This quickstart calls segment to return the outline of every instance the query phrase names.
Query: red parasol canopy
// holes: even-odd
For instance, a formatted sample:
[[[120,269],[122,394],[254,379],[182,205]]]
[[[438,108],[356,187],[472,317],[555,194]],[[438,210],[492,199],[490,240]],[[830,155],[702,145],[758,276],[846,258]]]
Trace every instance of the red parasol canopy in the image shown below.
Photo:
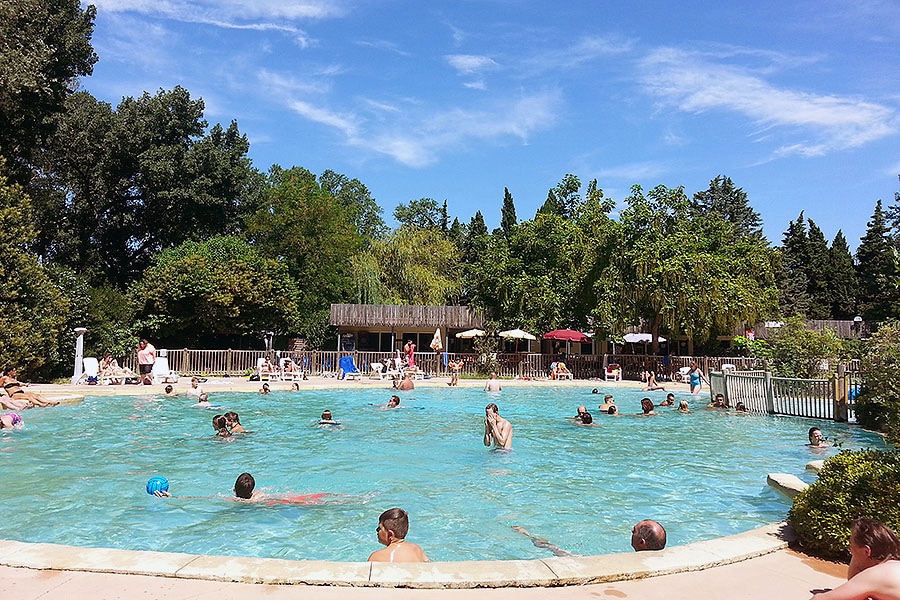
[[[585,334],[571,329],[563,329],[559,330],[555,330],[548,332],[543,335],[543,339],[555,340],[571,342],[587,343],[591,343],[591,338]]]

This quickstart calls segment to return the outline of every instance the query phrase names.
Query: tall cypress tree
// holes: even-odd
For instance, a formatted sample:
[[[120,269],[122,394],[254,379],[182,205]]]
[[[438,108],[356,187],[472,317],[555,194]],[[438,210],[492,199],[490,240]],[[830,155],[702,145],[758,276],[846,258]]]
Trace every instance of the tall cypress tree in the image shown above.
[[[831,318],[840,320],[851,319],[856,315],[856,295],[858,286],[856,274],[851,253],[844,235],[840,229],[833,239],[829,253],[829,264],[828,268],[831,311]]]
[[[504,188],[504,198],[501,213],[501,228],[505,237],[508,239],[517,224],[517,220],[516,211],[513,198],[508,189],[509,188]]]
[[[866,320],[881,321],[892,314],[891,305],[897,298],[896,280],[898,272],[895,254],[890,233],[882,207],[882,202],[878,199],[872,216],[867,224],[867,230],[862,238],[856,254],[859,291],[860,311]]]
[[[809,298],[809,307],[806,316],[811,319],[829,319],[831,315],[831,306],[830,295],[831,275],[829,271],[829,252],[826,239],[822,231],[810,218],[807,240],[807,261],[805,265],[805,272],[807,279],[807,294]]]
[[[780,293],[779,304],[782,315],[786,317],[795,316],[806,316],[809,309],[808,280],[805,267],[809,260],[808,241],[804,216],[802,211],[797,220],[790,222],[788,227],[783,236],[781,251],[781,267],[776,273],[776,280]]]
[[[694,194],[691,204],[691,211],[694,216],[716,213],[734,225],[736,235],[762,238],[762,220],[759,214],[750,206],[747,195],[742,188],[736,188],[731,178],[719,175],[711,181],[708,189]]]

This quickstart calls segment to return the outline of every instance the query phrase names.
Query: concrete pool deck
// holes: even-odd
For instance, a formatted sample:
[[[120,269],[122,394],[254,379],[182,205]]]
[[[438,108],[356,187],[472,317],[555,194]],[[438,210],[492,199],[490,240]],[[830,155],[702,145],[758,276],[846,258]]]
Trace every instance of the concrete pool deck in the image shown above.
[[[558,598],[658,598],[735,597],[779,599],[808,597],[813,589],[836,587],[845,580],[846,566],[814,559],[787,549],[792,533],[781,524],[774,524],[745,533],[655,552],[583,557],[550,557],[538,560],[409,564],[341,563],[210,556],[84,548],[0,540],[0,587],[9,598],[277,598],[301,595],[322,598],[389,598],[408,596],[415,600],[430,598],[511,598],[554,596]],[[159,394],[163,386],[77,386],[35,385],[30,389],[49,396],[62,394],[76,401],[82,395]],[[570,381],[503,381],[503,385],[574,386],[607,390],[641,387],[639,382]],[[205,391],[257,392],[261,383],[238,378],[223,378],[203,383]],[[372,385],[391,392],[386,382],[374,380],[344,382],[316,377],[301,383],[301,390]],[[425,387],[446,385],[446,377],[415,382]],[[484,380],[460,380],[461,387],[481,387]],[[289,389],[289,382],[272,382],[275,391]],[[673,384],[672,392],[688,393],[687,385]],[[174,386],[182,393],[189,385],[189,377]],[[697,400],[706,403],[705,394]]]

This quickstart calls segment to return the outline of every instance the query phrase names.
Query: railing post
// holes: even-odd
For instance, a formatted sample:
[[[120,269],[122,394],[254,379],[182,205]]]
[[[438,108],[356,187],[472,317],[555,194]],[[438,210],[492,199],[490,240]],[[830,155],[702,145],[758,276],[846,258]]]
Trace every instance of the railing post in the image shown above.
[[[848,422],[848,404],[847,395],[849,388],[849,376],[843,375],[833,378],[833,418],[835,422]]]
[[[233,358],[233,354],[232,349],[229,348],[226,353],[225,370],[225,374],[229,376],[232,374]]]
[[[766,398],[766,409],[769,414],[775,414],[774,397],[774,391],[771,371],[764,371],[764,383]]]

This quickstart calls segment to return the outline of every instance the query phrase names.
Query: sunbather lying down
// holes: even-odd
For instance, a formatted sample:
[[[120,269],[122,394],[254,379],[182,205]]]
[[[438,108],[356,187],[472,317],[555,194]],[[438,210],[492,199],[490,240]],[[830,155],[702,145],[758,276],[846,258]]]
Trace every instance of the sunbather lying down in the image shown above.
[[[16,367],[6,367],[0,379],[0,383],[9,398],[4,398],[0,397],[0,405],[13,410],[20,410],[37,406],[48,406],[60,404],[58,401],[50,401],[35,393],[27,392],[23,389],[23,385],[16,379]]]
[[[137,378],[138,376],[135,372],[130,369],[124,367],[120,367],[116,359],[112,357],[111,353],[107,352],[99,364],[99,374],[101,378],[107,378],[112,383],[119,384],[123,384],[126,378]]]

